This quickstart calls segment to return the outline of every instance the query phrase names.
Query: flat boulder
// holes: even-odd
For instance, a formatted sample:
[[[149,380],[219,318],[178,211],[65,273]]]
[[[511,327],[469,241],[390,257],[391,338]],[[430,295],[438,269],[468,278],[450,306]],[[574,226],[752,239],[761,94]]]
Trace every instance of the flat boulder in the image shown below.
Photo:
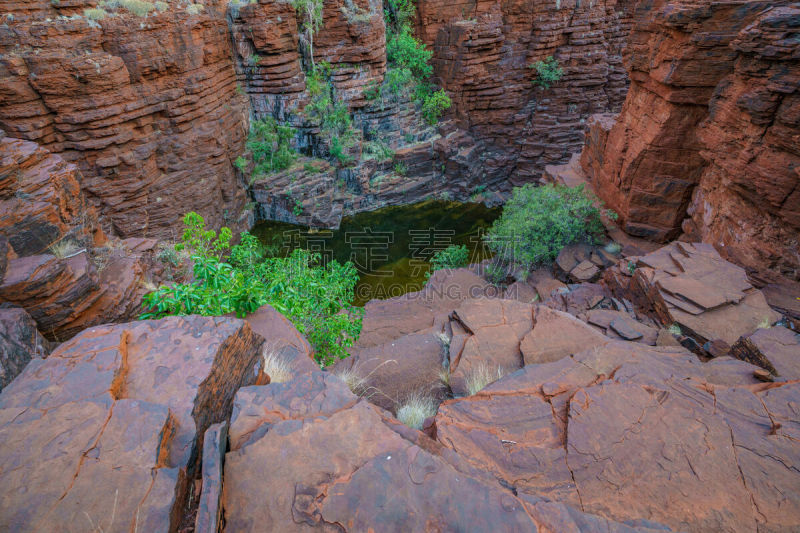
[[[382,344],[364,348],[355,347],[350,350],[352,355],[336,363],[331,370],[335,374],[350,374],[356,389],[373,403],[387,410],[394,412],[409,396],[417,394],[439,396],[444,395],[442,375],[448,357],[446,337],[442,336],[443,332],[430,328],[425,331],[405,335]]]
[[[600,346],[607,343],[610,339],[584,322],[567,313],[555,310],[543,305],[537,305],[534,309],[534,325],[531,331],[521,340],[520,349],[523,356],[525,365],[552,362],[594,346]]]
[[[46,359],[35,359],[0,395],[0,438],[4,444],[0,452],[0,529],[12,531],[62,531],[65,524],[74,524],[77,529],[112,531],[157,531],[177,528],[188,499],[188,486],[198,470],[204,432],[212,424],[228,419],[236,390],[257,380],[262,339],[254,334],[247,323],[238,319],[190,316],[97,327],[87,330],[60,346]]]
[[[288,384],[248,387],[239,393],[231,429],[233,433],[242,413],[262,411],[266,428],[256,428],[245,440],[232,436],[231,447],[225,458],[222,501],[226,532],[253,531],[305,531],[316,530],[363,531],[412,532],[435,531],[535,531],[545,525],[556,531],[564,531],[589,523],[612,531],[645,533],[653,530],[648,527],[627,527],[601,517],[585,514],[570,506],[547,502],[530,494],[519,496],[500,484],[491,474],[475,469],[449,449],[388,417],[387,413],[363,400],[321,407],[320,396],[345,397],[334,382],[339,378],[329,375],[317,379],[313,392]],[[315,407],[305,408],[307,397]]]
[[[513,372],[522,367],[523,361],[519,343],[531,329],[533,306],[516,300],[482,298],[466,302],[453,313],[453,320],[471,334],[466,340],[460,354],[450,360],[450,385],[453,393],[457,395],[466,395],[476,387],[475,382],[485,382],[488,378],[495,379],[499,376]]]
[[[463,301],[478,298],[499,296],[501,291],[493,287],[480,276],[468,269],[442,269],[434,272],[423,290],[384,300],[371,300],[365,305],[362,331],[356,344],[355,348],[365,348],[382,344],[407,334],[424,330],[433,326],[437,318],[445,317],[460,306]]]
[[[700,345],[718,339],[732,345],[741,337],[753,333],[762,323],[772,324],[780,319],[780,314],[770,308],[763,293],[751,285],[744,269],[724,260],[711,245],[704,243],[688,243],[676,241],[638,259],[632,282],[643,306],[648,307],[663,325],[676,324]]]
[[[550,363],[529,366],[496,382],[474,396],[451,400],[441,405],[435,420],[437,439],[476,467],[495,475],[504,486],[512,487],[523,498],[528,494],[569,504],[579,499],[582,511],[629,524],[662,523],[681,531],[788,531],[800,525],[800,493],[795,466],[800,458],[795,408],[800,394],[800,383],[766,387],[753,377],[755,366],[726,357],[703,363],[683,348],[651,347],[639,343],[613,341]]]

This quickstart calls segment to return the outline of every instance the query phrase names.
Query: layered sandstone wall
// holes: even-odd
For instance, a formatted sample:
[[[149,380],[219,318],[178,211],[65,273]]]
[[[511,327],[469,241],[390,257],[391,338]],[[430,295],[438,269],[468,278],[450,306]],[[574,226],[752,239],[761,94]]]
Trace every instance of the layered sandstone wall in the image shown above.
[[[581,162],[599,196],[620,215],[621,226],[630,234],[662,242],[681,236],[713,244],[727,258],[768,279],[777,275],[799,278],[800,256],[798,241],[800,202],[800,123],[798,119],[798,90],[800,86],[798,9],[785,2],[705,2],[676,1],[639,4],[636,14],[636,23],[629,42],[627,62],[632,82],[623,109],[615,121],[606,115],[592,122]]]
[[[701,240],[714,244],[726,259],[760,272],[770,271],[796,280],[800,278],[800,65],[800,5],[777,7],[766,11],[740,32],[730,46],[737,54],[734,72],[720,84],[710,102],[709,116],[698,131],[698,138],[704,147],[700,153],[706,166],[692,197],[682,228],[690,240]]]
[[[593,113],[619,110],[627,88],[627,77],[622,64],[622,54],[630,25],[630,0],[607,0],[596,2],[569,0],[499,2],[495,0],[483,0],[467,3],[438,0],[419,0],[418,32],[434,52],[435,75],[452,97],[458,125],[481,142],[481,161],[485,178],[509,190],[510,186],[537,179],[545,165],[567,161],[572,153],[579,151],[583,141],[585,119]],[[536,73],[529,65],[548,56],[556,58],[564,71],[563,79],[547,89],[533,85]]]
[[[97,208],[105,232],[122,237],[139,236],[174,238],[183,214],[193,210],[201,213],[212,226],[224,224],[243,227],[247,225],[245,188],[236,175],[232,162],[243,149],[247,128],[247,101],[237,87],[227,26],[221,6],[211,0],[202,8],[188,8],[184,2],[169,2],[165,11],[154,10],[142,17],[121,8],[109,11],[103,20],[89,20],[83,10],[97,5],[97,1],[4,1],[4,23],[0,28],[0,126],[11,136],[34,141],[80,167],[86,197]]]
[[[134,318],[139,313],[143,293],[147,291],[146,280],[157,281],[159,273],[152,261],[156,245],[155,240],[135,238],[123,240],[107,238],[99,227],[95,212],[86,200],[79,184],[83,179],[77,168],[33,142],[4,137],[0,131],[0,302],[8,302],[24,308],[35,321],[38,329],[49,339],[61,341],[92,325]]]

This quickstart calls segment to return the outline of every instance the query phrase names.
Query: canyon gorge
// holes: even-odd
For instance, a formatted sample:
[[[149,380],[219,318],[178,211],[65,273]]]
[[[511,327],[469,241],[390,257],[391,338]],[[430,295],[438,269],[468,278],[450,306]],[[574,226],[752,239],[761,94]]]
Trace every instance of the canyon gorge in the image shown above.
[[[800,51],[800,3],[778,0],[294,0],[0,0],[0,443],[0,531],[614,531],[797,531],[800,526]],[[234,250],[251,242],[239,235],[267,223],[283,224],[311,237],[352,224],[353,216],[399,206],[483,204],[475,228],[485,231],[519,190],[580,186],[604,206],[601,239],[562,246],[549,261],[523,265],[486,257],[416,275],[424,283],[401,295],[333,309],[332,317],[358,316],[357,331],[345,330],[332,362],[322,358],[320,336],[295,314],[312,312],[323,287],[293,308],[291,280],[276,289],[281,303],[256,301],[254,262],[238,277],[248,308],[155,313],[154,294],[197,282],[199,268],[228,267],[226,232],[203,238],[203,231],[229,227]],[[411,38],[426,72],[397,48]],[[189,255],[201,240],[209,248],[209,264]],[[409,406],[428,403],[433,407],[409,424]],[[453,217],[451,233],[465,239],[467,222]],[[198,214],[205,225],[193,234],[187,212]],[[358,231],[380,230],[374,218]]]

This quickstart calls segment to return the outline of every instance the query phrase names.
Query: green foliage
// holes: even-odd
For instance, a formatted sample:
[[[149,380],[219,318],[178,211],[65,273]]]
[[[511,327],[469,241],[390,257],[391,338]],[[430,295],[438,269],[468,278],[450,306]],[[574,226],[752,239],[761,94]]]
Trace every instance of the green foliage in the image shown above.
[[[443,250],[437,251],[433,256],[431,260],[431,271],[449,268],[460,268],[468,265],[469,256],[467,247],[464,245],[451,245]]]
[[[295,199],[295,202],[292,211],[295,216],[299,216],[302,215],[303,211],[303,206],[302,202],[298,199]]]
[[[209,316],[216,316],[234,312],[240,318],[266,304],[270,304],[289,319],[306,337],[314,348],[317,361],[322,365],[329,365],[337,359],[347,356],[346,348],[352,345],[360,333],[362,310],[351,306],[358,277],[354,264],[348,262],[343,265],[333,261],[324,267],[320,265],[321,255],[298,249],[286,258],[266,257],[265,251],[257,239],[246,232],[242,234],[240,244],[230,247],[232,234],[229,228],[222,228],[219,233],[206,229],[203,218],[194,212],[184,216],[185,229],[181,243],[175,248],[188,250],[193,264],[194,279],[191,283],[162,286],[144,296],[144,305],[148,310],[141,318],[158,318],[169,315],[199,314]]]
[[[533,83],[541,86],[547,89],[554,83],[558,81],[562,78],[564,73],[557,60],[553,56],[549,56],[544,60],[537,61],[528,67],[534,69],[537,71],[537,76]]]
[[[246,158],[242,156],[238,156],[234,162],[234,166],[241,171],[243,171],[246,169],[248,162]]]
[[[407,172],[407,168],[405,164],[401,162],[398,162],[394,165],[393,169],[395,173],[401,176],[405,176]]]
[[[99,7],[104,8],[116,9],[117,8],[122,8],[138,16],[145,16],[150,12],[157,8],[153,3],[142,0],[106,0],[99,3]]]
[[[374,159],[383,162],[389,161],[394,158],[395,152],[386,144],[380,140],[376,140],[372,141],[367,141],[362,144],[362,160],[369,160]]]
[[[331,140],[330,152],[331,156],[335,158],[340,164],[345,165],[351,163],[353,159],[350,155],[345,152],[346,147],[342,141],[339,136],[334,136]]]
[[[293,0],[292,4],[298,14],[302,15],[303,21],[301,28],[302,32],[300,36],[301,43],[305,51],[304,56],[313,70],[314,66],[313,51],[313,43],[314,35],[319,29],[322,22],[323,8],[323,0]]]
[[[107,13],[104,9],[100,8],[89,8],[84,10],[84,16],[91,21],[95,21],[104,19],[107,15]]]
[[[537,186],[527,184],[514,190],[512,197],[505,205],[501,216],[495,222],[485,238],[489,247],[495,252],[497,258],[509,264],[517,264],[527,267],[552,262],[564,246],[579,242],[595,242],[604,235],[600,209],[594,205],[600,201],[591,194],[585,191],[583,185],[573,188],[560,185]],[[615,213],[607,211],[608,217],[617,218]]]
[[[486,266],[485,271],[485,276],[489,282],[495,285],[499,285],[505,281],[507,277],[507,272],[505,268],[495,263],[491,263]]]
[[[423,99],[422,114],[427,123],[432,126],[438,123],[438,121],[441,116],[451,105],[451,101],[448,95],[443,89],[438,89],[440,90],[425,95]]]
[[[248,61],[250,65],[256,66],[260,63],[261,59],[261,56],[257,54],[253,54],[248,57]]]
[[[432,73],[432,67],[429,63],[432,56],[432,52],[426,49],[424,44],[416,40],[411,33],[410,28],[404,28],[398,33],[389,34],[387,41],[387,60],[394,66],[401,69],[408,69],[414,77],[420,80],[427,79]]]
[[[246,146],[248,151],[251,155],[254,163],[253,178],[276,171],[288,168],[296,160],[296,153],[291,147],[291,141],[294,137],[295,133],[294,129],[288,126],[278,125],[274,118],[268,117],[261,120],[257,120],[252,123]]]

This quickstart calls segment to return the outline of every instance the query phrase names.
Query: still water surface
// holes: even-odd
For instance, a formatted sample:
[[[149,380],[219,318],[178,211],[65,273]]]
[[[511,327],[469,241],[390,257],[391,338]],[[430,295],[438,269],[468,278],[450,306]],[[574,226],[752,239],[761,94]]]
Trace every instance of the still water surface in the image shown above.
[[[412,205],[389,207],[344,218],[339,230],[310,230],[306,227],[280,222],[260,222],[252,231],[265,245],[278,247],[282,256],[298,246],[320,252],[324,260],[353,261],[360,274],[354,304],[361,305],[374,298],[384,299],[420,289],[424,286],[432,254],[452,244],[464,244],[469,248],[471,264],[491,256],[491,252],[482,243],[481,236],[501,212],[501,207],[489,208],[482,204],[435,201],[427,201]]]

